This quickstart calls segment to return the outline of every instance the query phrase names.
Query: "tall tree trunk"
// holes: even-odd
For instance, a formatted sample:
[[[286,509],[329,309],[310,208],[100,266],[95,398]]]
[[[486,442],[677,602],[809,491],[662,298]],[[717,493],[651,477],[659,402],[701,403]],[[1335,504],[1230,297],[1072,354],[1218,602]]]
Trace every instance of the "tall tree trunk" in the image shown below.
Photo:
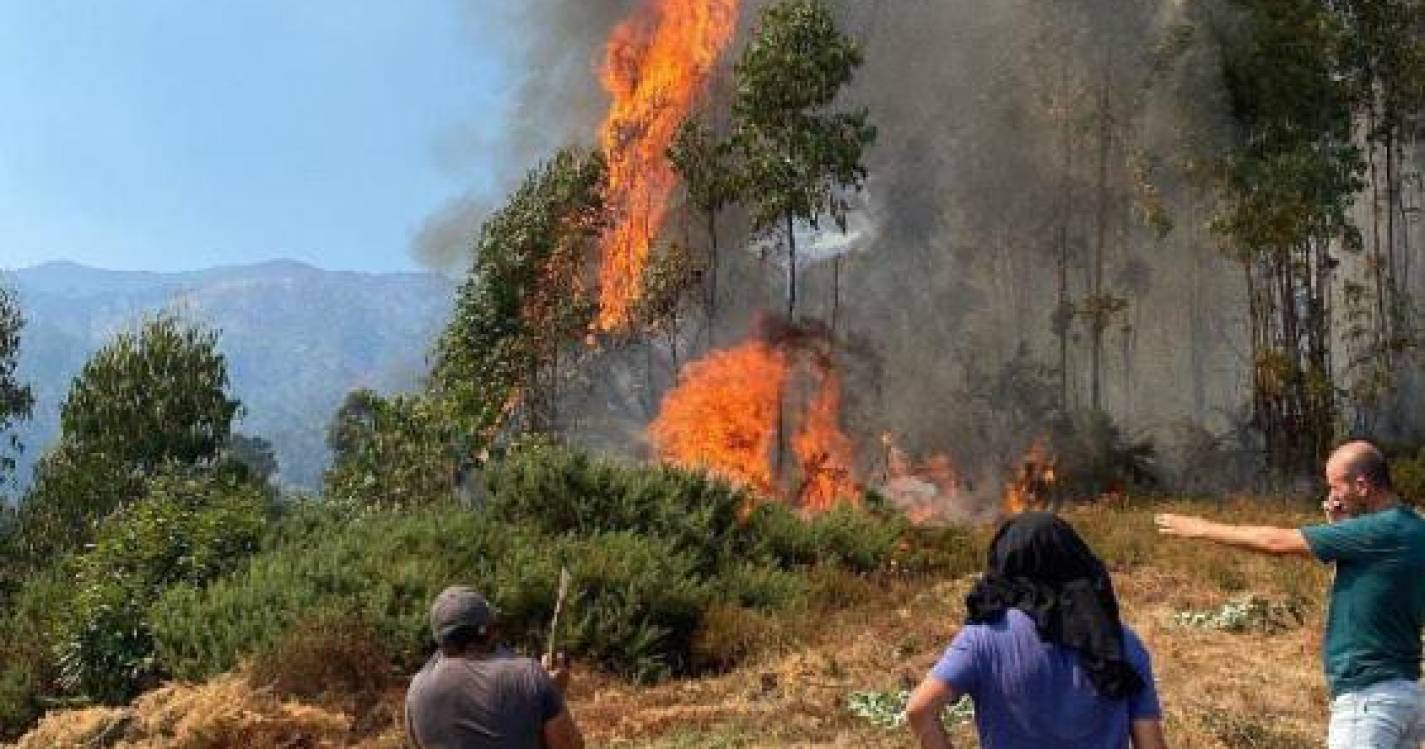
[[[1187,240],[1192,259],[1189,307],[1189,363],[1193,418],[1200,423],[1206,420],[1206,364],[1207,356],[1204,350],[1208,343],[1205,303],[1204,272],[1203,266],[1204,254],[1198,243],[1200,239],[1200,229],[1198,225],[1196,196],[1192,194],[1189,198],[1188,212],[1189,232]]]
[[[1406,176],[1402,174],[1399,178],[1401,182],[1399,205],[1401,228],[1401,289],[1408,294],[1412,292],[1411,274],[1410,217],[1413,211],[1410,196],[1410,186]],[[1402,159],[1412,158],[1415,153],[1414,143],[1409,139],[1401,145]],[[1413,178],[1418,179],[1419,176],[1417,172]]]
[[[1106,67],[1099,102],[1100,120],[1096,191],[1097,195],[1096,230],[1091,287],[1091,295],[1093,299],[1091,322],[1091,406],[1094,411],[1102,410],[1102,348],[1105,323],[1104,317],[1103,282],[1109,202],[1107,178],[1111,133],[1108,106],[1109,90],[1111,75]],[[1113,62],[1110,55],[1109,66]]]
[[[1062,131],[1063,162],[1060,183],[1060,211],[1057,240],[1058,248],[1058,282],[1056,315],[1055,320],[1059,349],[1059,398],[1061,413],[1067,413],[1069,409],[1069,368],[1068,343],[1072,314],[1068,285],[1069,245],[1069,226],[1072,216],[1072,182],[1073,148],[1071,120],[1066,112],[1063,116]],[[1068,99],[1068,65],[1064,65],[1061,74],[1061,94]]]
[[[796,285],[797,258],[793,216],[790,211],[786,215],[786,226],[789,254],[788,262],[787,303],[787,320],[790,324],[795,321],[795,314],[797,294]]]
[[[707,341],[710,349],[716,345],[714,328],[716,323],[719,268],[719,250],[716,218],[717,214],[715,210],[709,210],[707,214],[707,227],[710,243],[710,262],[709,285],[707,297]]]
[[[670,315],[670,328],[668,332],[668,340],[671,357],[671,364],[673,375],[675,382],[679,368],[678,334],[679,326],[679,322],[676,308]]]
[[[1367,156],[1371,197],[1372,245],[1371,262],[1375,288],[1376,314],[1375,336],[1378,356],[1385,348],[1384,344],[1389,335],[1386,303],[1387,297],[1384,268],[1385,261],[1381,246],[1380,227],[1380,194],[1376,150],[1376,106],[1374,100],[1374,84],[1370,88],[1371,101],[1367,110]]]
[[[1056,314],[1056,321],[1059,351],[1060,405],[1061,411],[1067,413],[1069,409],[1069,362],[1068,351],[1069,329],[1072,319],[1068,294],[1068,249],[1067,228],[1066,223],[1059,227],[1058,308]]]
[[[1396,169],[1395,165],[1396,157],[1395,134],[1388,117],[1387,124],[1388,129],[1385,134],[1386,211],[1387,227],[1386,239],[1387,255],[1387,284],[1393,308],[1396,293],[1399,287],[1397,273],[1395,208],[1397,200]]]

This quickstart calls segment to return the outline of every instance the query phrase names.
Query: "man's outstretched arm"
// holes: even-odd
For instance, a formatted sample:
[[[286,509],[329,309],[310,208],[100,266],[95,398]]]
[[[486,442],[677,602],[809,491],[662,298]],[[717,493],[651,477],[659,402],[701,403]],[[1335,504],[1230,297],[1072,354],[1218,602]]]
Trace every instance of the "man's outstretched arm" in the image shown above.
[[[1219,523],[1196,517],[1171,514],[1160,514],[1155,517],[1155,524],[1161,534],[1176,537],[1207,540],[1223,544],[1271,554],[1312,556],[1312,552],[1302,532],[1298,529],[1263,526],[1242,526]]]

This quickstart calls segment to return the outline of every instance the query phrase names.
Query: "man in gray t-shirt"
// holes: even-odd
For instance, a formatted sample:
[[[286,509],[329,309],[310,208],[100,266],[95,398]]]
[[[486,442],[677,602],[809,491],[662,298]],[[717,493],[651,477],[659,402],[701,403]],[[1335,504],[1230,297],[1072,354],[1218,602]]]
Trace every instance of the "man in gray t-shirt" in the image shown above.
[[[582,749],[582,736],[567,709],[562,693],[568,682],[568,671],[560,668],[551,673],[533,660],[495,649],[493,612],[484,598],[468,587],[451,587],[442,592],[431,607],[431,629],[440,648],[413,679],[406,698],[406,727],[409,740],[421,749]]]

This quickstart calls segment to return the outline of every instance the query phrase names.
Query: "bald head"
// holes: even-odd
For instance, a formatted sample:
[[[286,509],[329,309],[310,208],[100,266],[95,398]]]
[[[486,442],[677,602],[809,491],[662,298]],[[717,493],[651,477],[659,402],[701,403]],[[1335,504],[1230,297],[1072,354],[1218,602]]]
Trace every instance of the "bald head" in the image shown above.
[[[1327,462],[1327,475],[1336,474],[1341,475],[1350,481],[1361,477],[1373,490],[1389,493],[1392,489],[1388,461],[1383,453],[1372,443],[1362,440],[1357,440],[1342,445],[1333,452]]]

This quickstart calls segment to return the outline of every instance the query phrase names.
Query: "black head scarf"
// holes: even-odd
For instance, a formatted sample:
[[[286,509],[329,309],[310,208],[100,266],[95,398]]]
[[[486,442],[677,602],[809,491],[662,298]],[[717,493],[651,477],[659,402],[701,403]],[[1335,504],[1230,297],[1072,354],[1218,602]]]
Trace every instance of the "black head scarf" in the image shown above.
[[[987,571],[967,596],[968,624],[998,621],[1010,607],[1019,609],[1034,621],[1040,639],[1076,650],[1084,671],[1100,694],[1111,699],[1122,699],[1143,689],[1142,679],[1125,659],[1123,635],[1117,602],[1106,568],[1067,522],[1048,512],[1025,512],[1008,521],[999,529],[989,549]]]

